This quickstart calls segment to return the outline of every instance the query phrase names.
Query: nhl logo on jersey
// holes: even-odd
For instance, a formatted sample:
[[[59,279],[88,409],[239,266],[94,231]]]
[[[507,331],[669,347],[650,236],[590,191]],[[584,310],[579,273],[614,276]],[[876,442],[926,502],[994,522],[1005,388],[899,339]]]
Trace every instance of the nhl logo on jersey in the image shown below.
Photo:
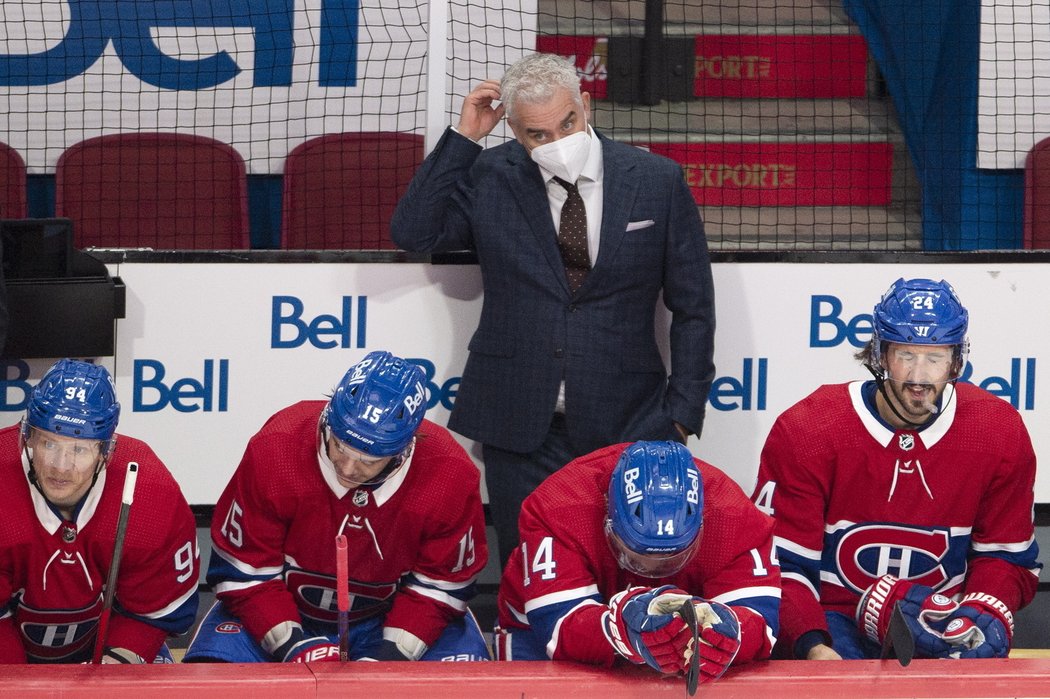
[[[71,543],[75,541],[76,537],[76,531],[73,527],[67,526],[63,526],[62,531],[62,537],[63,541],[67,543]]]
[[[901,434],[899,437],[899,446],[901,450],[908,451],[913,449],[915,445],[914,436],[913,434]]]
[[[353,504],[359,507],[365,507],[368,503],[368,491],[359,489],[355,491],[352,500]]]

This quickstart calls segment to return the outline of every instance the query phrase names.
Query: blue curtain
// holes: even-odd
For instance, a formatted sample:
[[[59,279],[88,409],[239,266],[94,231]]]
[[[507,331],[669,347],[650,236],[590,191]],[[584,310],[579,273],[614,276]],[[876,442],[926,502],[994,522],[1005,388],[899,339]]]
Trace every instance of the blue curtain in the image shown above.
[[[844,0],[844,7],[867,41],[869,51],[886,80],[887,88],[895,106],[921,186],[925,250],[1009,249],[1022,247],[1023,172],[1019,170],[993,170],[976,168],[980,0]]]

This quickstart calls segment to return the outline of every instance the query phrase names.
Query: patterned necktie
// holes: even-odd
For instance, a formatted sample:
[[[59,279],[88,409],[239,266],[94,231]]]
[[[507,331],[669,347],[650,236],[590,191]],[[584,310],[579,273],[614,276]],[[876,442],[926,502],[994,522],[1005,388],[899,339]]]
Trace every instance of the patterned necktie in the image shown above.
[[[567,190],[568,196],[562,208],[558,237],[558,244],[565,267],[571,292],[575,293],[584,280],[590,268],[590,262],[588,250],[586,210],[583,200],[576,185],[555,177],[555,181]]]

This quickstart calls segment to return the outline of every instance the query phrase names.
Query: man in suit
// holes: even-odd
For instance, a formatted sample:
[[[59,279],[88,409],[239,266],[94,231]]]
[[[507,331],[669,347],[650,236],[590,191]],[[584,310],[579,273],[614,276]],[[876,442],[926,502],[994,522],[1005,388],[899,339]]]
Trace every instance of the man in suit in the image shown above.
[[[517,520],[522,500],[545,478],[572,459],[606,445],[641,440],[679,440],[700,432],[713,372],[714,301],[710,263],[702,223],[679,166],[672,161],[598,135],[590,126],[590,94],[581,91],[574,65],[557,56],[532,53],[511,66],[500,81],[484,80],[466,97],[457,127],[448,129],[418,171],[396,209],[391,230],[393,241],[408,251],[474,250],[483,275],[484,301],[479,325],[469,344],[469,355],[448,427],[482,444],[489,498],[502,562],[518,543]],[[656,341],[656,306],[660,294],[671,312],[669,378]],[[516,140],[485,150],[479,144],[505,115]]]

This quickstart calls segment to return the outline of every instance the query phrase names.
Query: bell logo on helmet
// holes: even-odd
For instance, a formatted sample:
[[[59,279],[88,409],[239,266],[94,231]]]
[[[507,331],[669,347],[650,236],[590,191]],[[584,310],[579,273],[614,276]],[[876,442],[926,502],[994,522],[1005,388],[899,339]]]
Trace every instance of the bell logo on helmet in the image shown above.
[[[350,386],[359,385],[365,381],[369,373],[367,370],[373,365],[373,360],[368,356],[353,367],[352,373],[350,377],[347,381],[347,385]]]
[[[699,486],[700,488],[699,474],[694,470],[687,470],[687,476],[690,484],[686,496],[687,502],[695,505],[699,503]]]
[[[409,413],[414,415],[418,408],[425,403],[426,399],[425,390],[421,382],[416,382],[416,391],[414,395],[405,396],[403,403]]]
[[[643,498],[643,492],[636,486],[635,482],[640,474],[640,470],[636,468],[625,469],[623,477],[624,483],[624,491],[627,503],[631,504],[635,503]]]

